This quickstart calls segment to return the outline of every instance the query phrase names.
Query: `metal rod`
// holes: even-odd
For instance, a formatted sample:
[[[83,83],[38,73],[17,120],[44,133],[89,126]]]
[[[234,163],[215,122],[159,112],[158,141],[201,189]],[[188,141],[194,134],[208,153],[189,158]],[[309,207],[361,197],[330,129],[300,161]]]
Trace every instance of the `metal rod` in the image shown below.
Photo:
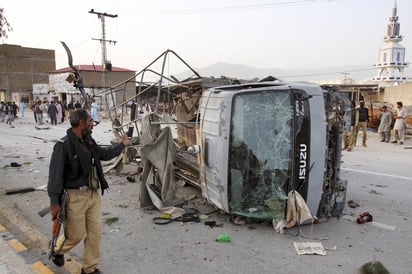
[[[165,124],[196,124],[199,122],[150,122],[150,124],[158,125]]]

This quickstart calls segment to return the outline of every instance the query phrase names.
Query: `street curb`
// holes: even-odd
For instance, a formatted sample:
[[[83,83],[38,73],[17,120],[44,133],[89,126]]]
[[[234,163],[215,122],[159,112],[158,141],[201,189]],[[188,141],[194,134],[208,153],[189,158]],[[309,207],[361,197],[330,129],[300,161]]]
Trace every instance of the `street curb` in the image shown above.
[[[1,223],[0,226],[0,235],[2,238],[15,253],[15,254],[21,258],[25,261],[23,257],[22,258],[21,253],[27,250],[28,250],[28,248],[11,234]],[[37,261],[31,264],[27,264],[28,268],[32,270],[34,272],[32,273],[41,274],[53,274],[54,272],[52,271],[40,261]]]
[[[0,222],[2,216],[3,221],[8,220],[12,226],[17,228],[27,239],[35,244],[36,248],[32,249],[28,249],[26,248],[18,253],[15,251],[31,268],[36,274],[42,274],[57,273],[63,273],[80,274],[82,265],[79,261],[69,254],[65,254],[65,265],[62,267],[55,267],[53,263],[49,264],[35,258],[33,261],[28,260],[29,257],[33,257],[31,253],[41,252],[43,254],[47,254],[48,250],[48,244],[49,239],[28,223],[22,216],[18,215],[9,208],[0,207]],[[3,233],[0,229],[0,236],[7,242],[6,237],[9,239],[16,239],[11,242],[15,242],[15,246],[22,248],[23,244],[14,236],[0,223],[1,227],[5,229]],[[43,256],[38,253],[36,257]],[[56,269],[54,271],[49,268]],[[4,233],[7,236],[3,236]],[[16,242],[20,242],[20,245]]]

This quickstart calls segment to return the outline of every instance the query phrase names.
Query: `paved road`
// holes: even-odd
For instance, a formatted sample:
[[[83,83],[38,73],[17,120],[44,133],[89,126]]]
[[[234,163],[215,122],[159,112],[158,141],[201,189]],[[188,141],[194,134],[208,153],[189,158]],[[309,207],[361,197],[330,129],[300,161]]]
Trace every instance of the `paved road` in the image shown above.
[[[157,211],[146,212],[139,209],[137,203],[139,179],[135,184],[127,182],[126,175],[110,172],[107,176],[111,185],[111,191],[103,197],[103,218],[118,217],[118,222],[103,227],[102,260],[100,267],[105,273],[296,273],[355,273],[362,264],[375,258],[380,261],[393,273],[411,273],[412,265],[409,248],[412,244],[411,226],[412,214],[409,210],[412,206],[412,175],[411,170],[412,150],[404,148],[412,145],[412,139],[407,139],[404,146],[380,143],[377,134],[369,133],[368,148],[357,147],[351,152],[343,152],[342,177],[348,180],[347,200],[356,200],[360,206],[356,208],[346,207],[341,219],[334,218],[313,226],[303,226],[299,236],[277,234],[270,224],[247,224],[239,227],[232,223],[229,216],[221,214],[212,214],[209,220],[215,220],[224,226],[211,228],[201,223],[187,224],[173,223],[163,226],[152,224],[152,218],[159,215]],[[55,273],[78,273],[80,268],[82,246],[72,249],[70,261],[66,263],[68,269],[57,269],[47,259],[46,251],[51,222],[46,216],[43,220],[36,212],[48,204],[46,192],[38,191],[15,195],[4,195],[4,189],[31,185],[42,186],[47,180],[47,168],[53,143],[44,140],[56,139],[64,135],[67,125],[60,125],[49,130],[35,130],[31,121],[27,119],[15,124],[15,129],[0,124],[0,223],[28,248],[28,255],[21,257],[29,264],[40,260]],[[310,255],[297,255],[292,242],[320,241],[329,249],[326,256]],[[105,145],[112,137],[109,126],[103,122],[95,130],[94,136]],[[374,222],[360,225],[355,222],[356,217],[366,210],[374,216]],[[215,241],[216,236],[225,232],[231,235],[230,243],[219,243]],[[23,163],[22,167],[17,168],[5,167],[13,161]],[[199,197],[193,201],[199,206],[202,201],[197,190],[189,189]],[[133,171],[135,166],[125,166]],[[297,227],[291,233],[298,233]]]

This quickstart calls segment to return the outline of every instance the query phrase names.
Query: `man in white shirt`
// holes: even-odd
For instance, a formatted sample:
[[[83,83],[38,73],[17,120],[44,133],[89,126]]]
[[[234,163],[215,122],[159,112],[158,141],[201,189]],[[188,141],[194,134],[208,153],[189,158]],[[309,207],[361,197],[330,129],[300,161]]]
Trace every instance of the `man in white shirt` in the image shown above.
[[[141,102],[138,107],[138,112],[136,116],[138,117],[144,115],[145,115],[152,112],[152,110],[150,106],[150,105],[145,102],[145,99],[142,99]]]
[[[396,120],[394,125],[395,135],[395,140],[390,143],[397,143],[399,139],[399,144],[403,146],[405,136],[406,124],[406,111],[404,107],[402,102],[397,102],[397,115],[395,118]]]

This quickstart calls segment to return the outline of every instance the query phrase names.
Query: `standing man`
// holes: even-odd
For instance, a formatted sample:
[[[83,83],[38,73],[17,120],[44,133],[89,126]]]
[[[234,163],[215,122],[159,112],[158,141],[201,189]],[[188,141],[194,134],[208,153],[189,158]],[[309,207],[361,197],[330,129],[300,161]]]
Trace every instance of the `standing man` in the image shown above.
[[[101,122],[99,120],[97,108],[98,108],[97,104],[95,100],[95,99],[90,100],[92,101],[91,106],[91,115],[93,120],[96,126],[97,125]]]
[[[4,122],[5,121],[6,111],[7,106],[6,105],[2,100],[0,103],[0,122]]]
[[[138,115],[140,116],[148,114],[152,112],[152,110],[150,106],[150,105],[145,102],[145,99],[142,99],[140,105],[138,107]]]
[[[24,117],[25,107],[26,107],[24,102],[22,101],[20,101],[20,109],[21,117]]]
[[[43,123],[43,112],[41,108],[41,106],[42,102],[40,100],[36,103],[35,108],[36,120],[37,124],[42,125]]]
[[[369,122],[369,117],[368,110],[369,109],[364,106],[364,101],[362,101],[360,102],[360,106],[357,110],[359,114],[359,120],[357,125],[356,123],[356,130],[354,144],[356,147],[356,143],[358,135],[360,128],[362,128],[363,133],[362,140],[362,144],[365,148],[367,145],[366,146],[367,134],[367,126]]]
[[[72,100],[68,103],[67,107],[68,113],[68,119],[70,119],[70,117],[74,110],[75,110],[74,103],[73,99],[70,99]]]
[[[351,101],[351,106],[350,104],[351,111],[350,109],[351,123],[351,131],[352,141],[353,147],[356,146],[357,128],[358,123],[359,125],[359,113],[356,109],[356,105],[354,101]]]
[[[66,115],[66,111],[68,110],[67,103],[66,101],[63,101],[62,108],[62,116],[61,123],[63,123],[65,119]]]
[[[61,104],[60,101],[57,101],[55,105],[56,105],[57,112],[56,119],[57,117],[57,122],[59,125],[62,121],[63,109]]]
[[[106,148],[100,147],[92,137],[93,122],[90,112],[84,109],[78,109],[73,112],[70,119],[71,128],[67,129],[67,135],[55,144],[52,155],[49,169],[48,192],[50,199],[50,212],[53,219],[57,218],[60,209],[59,198],[65,188],[67,192],[66,209],[66,218],[63,223],[64,235],[60,236],[52,254],[52,261],[58,266],[64,266],[64,254],[84,239],[83,263],[81,273],[92,273],[97,274],[101,273],[97,268],[100,261],[100,243],[102,230],[101,219],[101,197],[98,191],[99,187],[102,195],[109,187],[104,177],[101,160],[106,161],[118,156],[129,143],[126,133],[121,143]]]
[[[78,109],[82,108],[82,106],[80,102],[78,101],[80,100],[76,100],[76,103],[74,105],[74,109]]]
[[[19,106],[13,101],[12,103],[13,111],[13,119],[18,119],[18,118],[17,114],[19,110]]]
[[[48,122],[48,116],[49,118],[48,111],[48,106],[47,101],[43,100],[45,101],[41,102],[40,107],[41,112],[42,110],[43,122],[44,120],[47,124]]]
[[[6,109],[6,116],[7,118],[6,123],[10,125],[12,125],[14,115],[13,112],[13,106],[11,102],[7,102]]]
[[[51,102],[48,108],[48,114],[50,118],[51,121],[51,125],[57,125],[57,113],[58,111],[54,101],[51,101]]]
[[[390,135],[392,119],[392,115],[390,111],[387,110],[387,106],[385,105],[384,105],[381,110],[380,117],[380,123],[378,129],[378,133],[380,133],[381,137],[381,142],[385,142],[388,143],[390,139]]]
[[[344,148],[343,149],[348,151],[352,151],[353,147],[353,132],[354,126],[352,126],[352,114],[356,111],[354,107],[352,107],[346,106],[344,110],[343,121],[343,144]]]
[[[401,102],[397,102],[397,114],[394,126],[395,134],[395,140],[390,143],[397,143],[398,139],[400,142],[398,144],[403,145],[406,127],[406,120],[405,122],[406,116],[406,111],[404,107],[403,109],[403,103]]]
[[[135,101],[133,98],[131,105],[130,121],[132,121],[136,119],[136,106]]]

